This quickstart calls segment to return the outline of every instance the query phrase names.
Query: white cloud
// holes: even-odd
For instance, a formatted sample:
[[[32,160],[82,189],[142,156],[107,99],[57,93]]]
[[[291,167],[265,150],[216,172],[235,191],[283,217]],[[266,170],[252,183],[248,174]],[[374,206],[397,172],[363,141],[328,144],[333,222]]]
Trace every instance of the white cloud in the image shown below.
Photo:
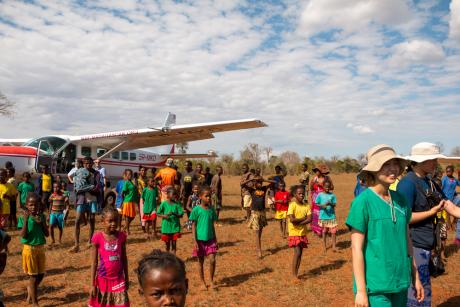
[[[398,44],[394,46],[394,53],[390,62],[393,66],[403,67],[409,64],[435,64],[440,62],[444,60],[445,56],[442,46],[436,44],[432,42],[426,40],[422,40],[414,39],[414,40]]]
[[[372,22],[383,24],[396,25],[407,23],[412,20],[412,14],[409,6],[407,2],[403,0],[387,0],[383,1],[379,0],[310,0],[303,11],[301,18],[301,30],[305,33],[313,34],[322,31],[327,31],[331,29],[341,29],[347,32],[356,31],[365,27]]]
[[[50,134],[79,134],[160,125],[167,111],[176,112],[178,124],[256,117],[268,122],[270,128],[216,135],[216,139],[190,144],[190,151],[202,151],[211,148],[221,152],[238,152],[246,142],[256,142],[272,146],[277,152],[289,149],[312,155],[352,154],[365,151],[370,143],[406,142],[418,138],[421,132],[400,128],[424,122],[424,138],[433,137],[447,145],[454,136],[447,133],[441,141],[437,135],[437,131],[457,131],[460,127],[453,115],[458,114],[460,61],[458,52],[444,52],[440,43],[411,30],[423,19],[415,8],[403,1],[325,1],[311,1],[305,10],[302,3],[293,1],[285,7],[250,5],[263,13],[251,16],[242,12],[238,7],[249,5],[244,1],[227,1],[225,7],[213,1],[200,1],[193,5],[183,2],[135,3],[131,1],[111,2],[109,11],[102,8],[106,5],[99,1],[95,10],[74,3],[70,5],[60,2],[42,2],[49,8],[43,9],[29,3],[9,2],[2,3],[1,17],[20,26],[16,27],[0,22],[0,90],[17,102],[17,114],[15,118],[0,121],[0,137],[23,137]],[[312,43],[304,37],[306,24],[310,34],[336,27],[345,29],[334,40]],[[277,31],[269,21],[283,17],[290,25]],[[399,33],[396,46],[387,42],[394,39],[381,30],[383,26]],[[413,63],[422,67],[412,71],[408,64]],[[269,43],[274,36],[276,43]]]
[[[350,128],[355,132],[359,134],[365,134],[374,133],[375,131],[370,127],[364,125],[349,123],[346,125],[348,129],[349,128]]]
[[[370,114],[376,116],[382,116],[388,113],[387,112],[384,108],[378,108],[376,109],[371,111]]]
[[[450,14],[449,29],[450,29],[449,33],[449,37],[453,39],[453,40],[460,41],[460,0],[452,0],[450,4]]]

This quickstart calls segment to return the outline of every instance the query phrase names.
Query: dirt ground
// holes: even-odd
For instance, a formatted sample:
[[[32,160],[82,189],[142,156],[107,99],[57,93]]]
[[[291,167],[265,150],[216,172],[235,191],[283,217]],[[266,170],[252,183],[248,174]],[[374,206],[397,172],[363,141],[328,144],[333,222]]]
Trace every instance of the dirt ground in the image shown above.
[[[292,251],[287,245],[287,241],[280,237],[278,222],[269,220],[269,226],[264,229],[262,241],[264,256],[261,261],[256,257],[254,235],[243,221],[243,213],[240,208],[239,189],[239,177],[223,177],[224,196],[224,209],[221,215],[222,227],[217,227],[217,236],[220,248],[217,259],[216,281],[219,287],[218,291],[202,291],[199,287],[198,263],[191,257],[192,245],[190,232],[185,231],[182,238],[178,241],[178,256],[185,260],[190,286],[187,302],[189,306],[353,306],[350,238],[344,223],[352,197],[355,180],[355,175],[351,174],[332,175],[338,200],[337,213],[340,226],[338,237],[339,253],[334,253],[330,250],[324,255],[320,239],[309,233],[308,237],[311,244],[304,252],[300,269],[301,283],[293,283],[290,273]],[[72,246],[74,213],[72,213],[64,234],[63,245],[47,250],[47,271],[39,292],[41,306],[86,306],[90,282],[90,271],[89,250],[86,246],[79,254],[71,254],[66,251]],[[7,267],[0,279],[0,288],[4,290],[6,306],[24,306],[26,297],[26,277],[22,271],[21,262],[21,245],[19,241],[18,231],[13,231]],[[460,306],[460,253],[452,243],[455,234],[450,230],[448,242],[449,255],[446,274],[433,280],[433,306]],[[136,220],[127,245],[131,283],[129,293],[132,306],[142,306],[142,301],[138,291],[138,282],[134,271],[141,256],[155,248],[165,248],[161,241],[147,242]],[[82,240],[88,239],[88,226],[82,229]],[[287,180],[288,184],[295,183],[296,178],[292,177]],[[97,228],[101,225],[98,218]],[[269,213],[270,218],[274,215]]]

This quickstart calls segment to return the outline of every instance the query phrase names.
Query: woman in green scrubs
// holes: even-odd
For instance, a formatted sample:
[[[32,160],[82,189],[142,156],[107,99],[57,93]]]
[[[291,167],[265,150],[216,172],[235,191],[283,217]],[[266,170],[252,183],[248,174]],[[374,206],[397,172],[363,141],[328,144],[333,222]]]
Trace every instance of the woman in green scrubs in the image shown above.
[[[351,230],[351,240],[354,280],[355,306],[406,306],[408,289],[412,284],[416,290],[418,300],[423,300],[423,291],[412,256],[412,247],[409,238],[408,224],[411,218],[411,210],[403,196],[396,192],[390,191],[389,187],[404,170],[405,160],[397,155],[393,149],[387,145],[377,145],[369,150],[367,155],[368,163],[363,169],[361,174],[369,187],[353,200],[346,223]]]

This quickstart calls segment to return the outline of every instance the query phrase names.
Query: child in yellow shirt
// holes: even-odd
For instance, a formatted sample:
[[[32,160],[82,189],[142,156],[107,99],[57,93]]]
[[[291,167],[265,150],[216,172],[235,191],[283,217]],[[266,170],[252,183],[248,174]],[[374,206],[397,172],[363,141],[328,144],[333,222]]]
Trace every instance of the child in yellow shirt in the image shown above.
[[[307,233],[307,226],[311,221],[312,219],[310,206],[306,203],[304,203],[305,191],[305,187],[301,185],[298,185],[291,188],[292,200],[289,204],[287,215],[288,219],[288,246],[294,248],[294,252],[292,266],[292,273],[294,277],[298,279],[298,272],[301,260],[303,249],[308,246]]]

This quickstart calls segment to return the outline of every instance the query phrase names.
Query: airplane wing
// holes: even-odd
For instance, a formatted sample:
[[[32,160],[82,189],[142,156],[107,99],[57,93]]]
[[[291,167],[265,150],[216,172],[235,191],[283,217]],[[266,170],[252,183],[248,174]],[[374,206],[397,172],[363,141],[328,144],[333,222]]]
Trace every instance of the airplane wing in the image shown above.
[[[177,153],[161,154],[160,155],[161,157],[177,159],[181,160],[190,159],[210,158],[215,158],[219,156],[213,151],[209,151],[208,153],[194,153],[196,154],[190,153],[181,154]]]
[[[246,119],[244,120],[237,120],[185,125],[180,125],[168,127],[156,128],[149,128],[119,131],[70,137],[70,142],[84,146],[95,146],[109,150],[131,150],[141,148],[153,147],[184,142],[194,141],[214,138],[214,133],[245,129],[265,127],[268,126],[263,122],[256,119]]]
[[[438,158],[438,162],[441,163],[451,164],[454,163],[460,163],[460,157],[447,157],[443,158]]]
[[[0,145],[20,146],[26,142],[30,140],[31,139],[0,139]]]

